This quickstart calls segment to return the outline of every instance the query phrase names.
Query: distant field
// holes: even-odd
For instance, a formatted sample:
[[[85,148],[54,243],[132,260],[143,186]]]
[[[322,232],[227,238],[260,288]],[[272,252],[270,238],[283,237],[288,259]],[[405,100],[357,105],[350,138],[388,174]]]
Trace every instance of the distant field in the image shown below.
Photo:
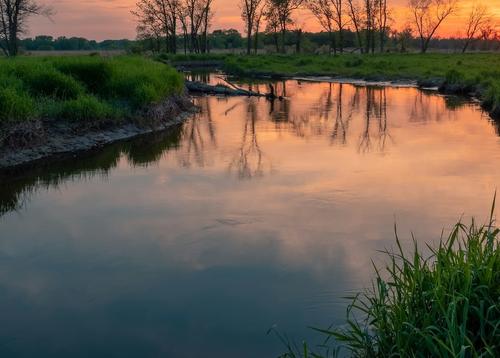
[[[98,54],[105,57],[123,55],[127,52],[124,50],[93,50],[85,51],[65,51],[51,50],[49,51],[27,51],[22,55],[29,56],[44,56],[42,57],[51,56],[84,56],[92,54]]]

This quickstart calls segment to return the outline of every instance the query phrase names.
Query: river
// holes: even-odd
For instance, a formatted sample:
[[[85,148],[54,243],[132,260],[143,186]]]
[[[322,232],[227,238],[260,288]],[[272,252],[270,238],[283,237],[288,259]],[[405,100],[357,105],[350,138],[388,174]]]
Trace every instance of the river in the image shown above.
[[[282,101],[243,97],[195,97],[201,112],[171,130],[115,144],[79,157],[39,165],[17,177],[0,178],[0,357],[274,357],[285,350],[281,342],[267,331],[272,328],[298,342],[305,338],[314,344],[322,341],[308,326],[324,327],[343,324],[347,302],[342,297],[368,286],[373,273],[370,259],[382,265],[380,250],[394,246],[394,223],[405,247],[411,247],[411,232],[420,243],[435,241],[461,217],[486,219],[500,176],[500,140],[497,127],[474,101],[414,89],[289,80],[275,82],[276,91],[286,97]],[[265,91],[266,83],[253,84],[251,89]]]

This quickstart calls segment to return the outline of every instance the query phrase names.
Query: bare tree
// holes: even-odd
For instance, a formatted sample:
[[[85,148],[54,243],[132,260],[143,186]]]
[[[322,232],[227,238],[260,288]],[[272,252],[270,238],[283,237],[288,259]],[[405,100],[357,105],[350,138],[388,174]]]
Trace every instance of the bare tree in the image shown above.
[[[206,52],[209,50],[208,41],[208,31],[213,14],[212,9],[213,0],[180,0],[179,18],[184,36],[184,46],[188,48],[190,52],[200,53],[201,52]]]
[[[137,39],[142,41],[145,43],[149,43],[149,49],[155,52],[161,52],[161,41],[162,43],[161,34],[161,30],[155,26],[151,23],[138,23],[136,28],[137,34]]]
[[[320,25],[324,30],[328,32],[329,38],[329,51],[331,54],[332,48],[335,55],[336,53],[336,46],[335,37],[333,32],[334,30],[333,26],[334,10],[332,9],[330,0],[309,0],[306,4],[308,8],[318,21]]]
[[[345,0],[330,0],[331,3],[334,10],[334,15],[333,20],[337,26],[337,28],[339,35],[339,49],[342,54],[344,47],[344,39],[343,35],[345,24],[346,26],[345,19],[345,18],[343,10],[343,1]]]
[[[411,27],[408,26],[403,29],[395,34],[395,38],[397,43],[398,43],[400,52],[407,52],[408,47],[410,42],[412,38],[412,32],[413,32]]]
[[[209,52],[208,35],[207,37],[209,26],[213,16],[213,12],[211,7],[213,0],[204,0],[201,2],[202,8],[202,44],[201,52],[205,53]]]
[[[137,30],[139,39],[149,35],[153,36],[157,39],[163,37],[165,40],[165,45],[167,52],[176,53],[177,47],[176,39],[177,35],[177,22],[179,10],[179,4],[178,0],[139,0],[136,4],[136,9],[131,12],[136,18],[138,22]]]
[[[26,31],[27,21],[30,16],[39,15],[50,17],[54,12],[52,8],[40,4],[33,0],[0,0],[0,48],[6,56],[16,56],[18,53],[18,37]]]
[[[278,27],[281,33],[281,52],[286,52],[285,45],[285,38],[286,32],[288,25],[293,24],[292,17],[293,12],[301,6],[304,0],[269,0],[268,3],[272,14],[277,22]]]
[[[491,23],[487,23],[480,31],[480,38],[484,43],[485,48],[488,50],[492,50],[494,44],[497,43],[497,48],[500,41],[500,35],[499,31],[496,30]]]
[[[241,2],[240,7],[242,12],[241,13],[242,18],[245,22],[245,29],[247,36],[247,54],[251,54],[252,42],[252,33],[256,27],[257,22],[260,22],[261,11],[263,0],[240,0]]]
[[[365,14],[364,18],[365,22],[365,33],[366,37],[365,44],[365,52],[368,53],[371,51],[373,54],[375,50],[375,37],[376,19],[375,15],[376,15],[376,0],[364,0],[364,8]]]
[[[425,53],[429,46],[430,41],[434,36],[437,30],[444,21],[458,9],[458,0],[409,0],[409,9],[417,32],[420,39],[421,48],[421,52]]]
[[[388,28],[389,12],[387,4],[387,0],[375,0],[375,5],[376,9],[375,13],[375,17],[378,29],[379,37],[379,41],[380,53],[384,52],[385,41],[387,36]]]
[[[276,52],[280,52],[279,42],[278,38],[279,24],[277,8],[273,6],[272,0],[266,0],[266,5],[264,13],[264,17],[266,21],[266,33],[271,34],[275,46]]]
[[[255,17],[254,26],[254,53],[257,54],[258,50],[258,38],[261,21],[263,17],[265,14],[266,9],[265,7],[265,3],[263,3],[258,10]]]
[[[462,49],[462,53],[465,53],[468,47],[481,30],[483,28],[489,23],[489,15],[487,7],[483,4],[475,3],[472,7],[469,14],[467,22],[467,27],[465,33],[465,41],[464,45]]]
[[[309,0],[306,4],[308,8],[317,19],[323,29],[328,32],[330,40],[329,47],[331,53],[332,48],[335,55],[336,54],[337,48],[336,40],[334,35],[334,31],[338,31],[339,35],[339,48],[340,52],[343,52],[344,45],[343,44],[343,33],[346,23],[345,15],[343,9],[343,0]]]
[[[359,49],[363,53],[363,43],[361,35],[361,30],[363,21],[362,13],[359,5],[356,0],[346,0],[347,8],[347,14],[349,19],[353,26],[355,31]]]

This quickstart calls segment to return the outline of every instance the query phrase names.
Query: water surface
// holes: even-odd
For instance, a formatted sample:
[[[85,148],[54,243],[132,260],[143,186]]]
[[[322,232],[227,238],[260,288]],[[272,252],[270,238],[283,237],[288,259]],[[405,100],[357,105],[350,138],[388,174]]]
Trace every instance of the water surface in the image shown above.
[[[277,338],[265,334],[271,326],[295,339],[316,339],[308,327],[343,323],[346,303],[341,297],[368,284],[372,274],[370,259],[380,260],[376,251],[393,245],[393,225],[396,220],[401,238],[408,245],[411,230],[420,242],[431,242],[461,216],[485,218],[500,176],[500,142],[496,127],[473,102],[408,88],[357,87],[353,85],[288,81],[273,84],[286,100],[270,102],[260,98],[195,98],[203,112],[170,131],[114,145],[88,155],[38,167],[14,179],[12,175],[0,178],[0,356],[5,357],[273,357],[284,350]],[[252,85],[254,90],[266,91],[267,84]]]

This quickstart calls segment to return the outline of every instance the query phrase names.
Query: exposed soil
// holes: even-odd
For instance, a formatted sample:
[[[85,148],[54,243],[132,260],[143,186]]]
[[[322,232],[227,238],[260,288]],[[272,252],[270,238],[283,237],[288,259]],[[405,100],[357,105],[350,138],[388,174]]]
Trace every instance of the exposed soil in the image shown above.
[[[195,113],[197,109],[187,96],[176,96],[167,98],[162,102],[138,114],[137,119],[119,123],[86,123],[85,127],[82,124],[47,120],[37,120],[6,126],[0,129],[0,170],[31,164],[36,161],[44,160],[53,157],[73,155],[79,152],[91,150],[114,142],[131,138],[143,134],[166,129],[185,120],[190,114]]]

